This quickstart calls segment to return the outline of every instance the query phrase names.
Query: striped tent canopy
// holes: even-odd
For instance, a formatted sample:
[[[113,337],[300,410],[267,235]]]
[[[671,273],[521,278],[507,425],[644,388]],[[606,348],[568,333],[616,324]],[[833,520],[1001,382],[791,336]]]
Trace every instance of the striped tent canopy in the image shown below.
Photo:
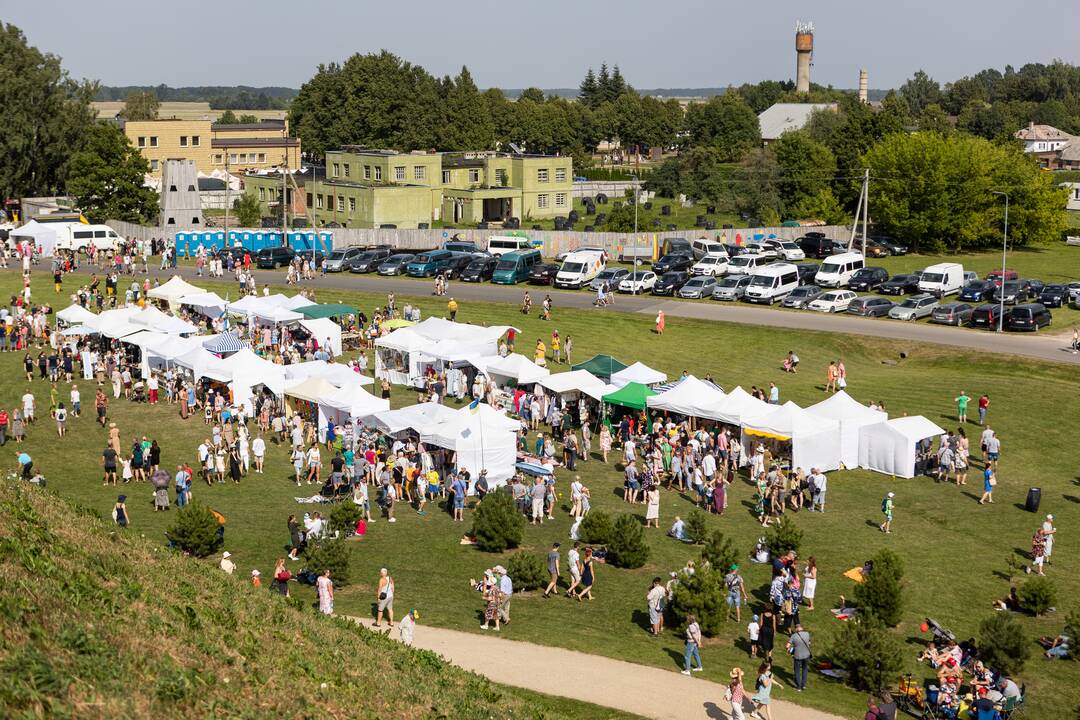
[[[215,354],[222,354],[236,352],[246,348],[248,344],[242,340],[233,332],[225,332],[212,337],[203,342],[203,347],[208,351]]]
[[[657,394],[662,394],[676,387],[690,376],[681,377],[671,382],[655,386],[653,388]],[[706,384],[717,390],[723,392],[723,388],[719,385],[708,380],[699,380],[701,382]]]

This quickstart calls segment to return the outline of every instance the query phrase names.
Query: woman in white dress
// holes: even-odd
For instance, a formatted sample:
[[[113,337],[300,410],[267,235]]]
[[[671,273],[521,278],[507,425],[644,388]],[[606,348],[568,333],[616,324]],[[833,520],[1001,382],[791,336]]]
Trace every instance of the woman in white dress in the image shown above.
[[[328,568],[321,577],[318,578],[316,584],[319,603],[319,611],[324,614],[329,615],[333,614],[334,594],[333,583],[330,577],[331,572]]]
[[[808,611],[814,610],[814,599],[816,591],[817,573],[816,560],[812,555],[807,560],[804,572],[804,577],[802,594],[807,606]]]
[[[646,528],[651,526],[659,528],[659,517],[660,495],[658,487],[654,484],[646,494],[647,505],[646,520]]]

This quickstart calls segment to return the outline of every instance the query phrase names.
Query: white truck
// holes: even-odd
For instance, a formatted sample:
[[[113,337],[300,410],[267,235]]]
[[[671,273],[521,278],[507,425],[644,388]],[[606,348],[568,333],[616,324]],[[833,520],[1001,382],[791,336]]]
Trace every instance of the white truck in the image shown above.
[[[585,286],[599,274],[605,267],[604,252],[600,250],[581,250],[567,254],[553,281],[556,287],[577,289]]]
[[[933,295],[940,298],[960,292],[965,282],[963,265],[956,263],[939,263],[928,267],[922,272],[918,285],[919,290]]]

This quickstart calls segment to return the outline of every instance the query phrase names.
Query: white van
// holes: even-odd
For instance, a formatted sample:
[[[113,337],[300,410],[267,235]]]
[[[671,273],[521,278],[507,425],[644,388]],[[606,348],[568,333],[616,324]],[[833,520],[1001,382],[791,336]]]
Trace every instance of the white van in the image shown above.
[[[766,266],[770,260],[758,255],[748,253],[735,256],[729,260],[727,272],[730,275],[751,275],[759,268]]]
[[[700,238],[692,241],[691,245],[694,256],[698,261],[707,255],[714,254],[726,254],[726,250],[721,242],[705,238]]]
[[[942,297],[959,292],[965,283],[964,270],[962,265],[957,263],[939,263],[926,268],[921,275],[918,285],[919,291]]]
[[[595,250],[585,250],[568,253],[554,279],[554,283],[556,287],[577,289],[585,286],[599,274],[605,267],[604,252]]]
[[[55,249],[71,251],[85,252],[86,248],[92,245],[99,251],[115,251],[120,240],[118,234],[110,227],[106,225],[93,225],[74,222],[76,223],[56,223],[47,225],[54,230],[56,237]]]
[[[814,282],[821,287],[837,288],[846,286],[855,272],[863,268],[865,263],[863,255],[853,252],[846,252],[829,256],[824,259],[815,277]]]
[[[799,285],[799,276],[797,267],[793,264],[787,263],[774,263],[755,270],[751,275],[750,282],[744,293],[744,301],[772,304],[784,298]]]
[[[512,252],[534,249],[530,239],[524,237],[504,236],[493,236],[488,239],[487,252],[491,255],[497,257]]]

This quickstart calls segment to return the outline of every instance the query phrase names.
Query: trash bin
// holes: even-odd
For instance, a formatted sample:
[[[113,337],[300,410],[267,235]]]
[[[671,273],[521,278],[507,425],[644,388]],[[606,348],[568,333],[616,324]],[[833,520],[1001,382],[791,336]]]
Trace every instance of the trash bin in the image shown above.
[[[1041,488],[1033,487],[1028,490],[1026,503],[1025,507],[1027,511],[1034,513],[1038,512],[1041,499]]]

